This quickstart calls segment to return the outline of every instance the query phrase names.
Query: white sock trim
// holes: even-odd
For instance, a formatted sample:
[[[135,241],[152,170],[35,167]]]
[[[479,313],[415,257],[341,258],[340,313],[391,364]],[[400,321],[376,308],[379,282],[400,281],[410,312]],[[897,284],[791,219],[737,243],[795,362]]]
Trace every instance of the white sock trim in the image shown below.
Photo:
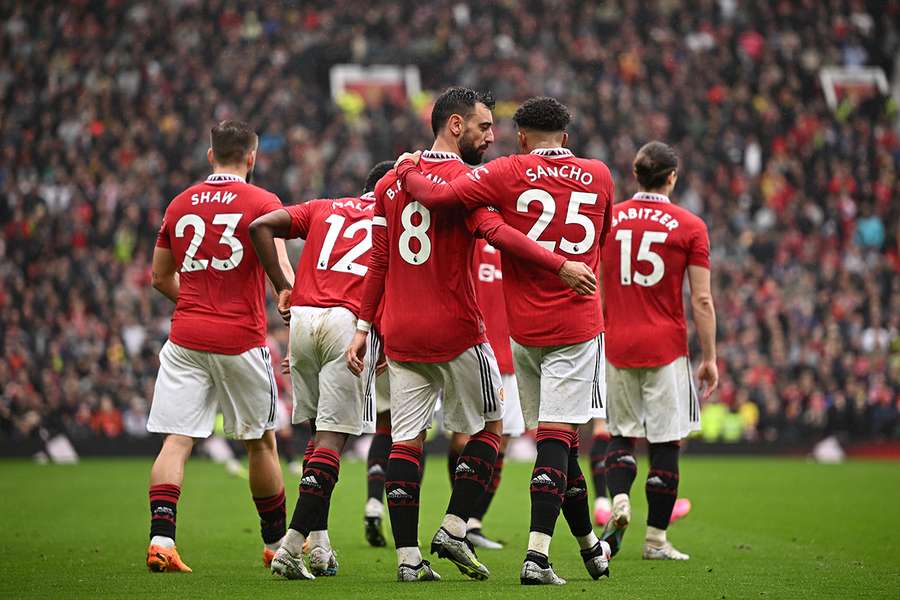
[[[595,544],[599,541],[595,533],[592,531],[584,536],[578,537],[577,539],[580,549],[583,550],[593,548]]]
[[[309,535],[309,541],[310,547],[320,547],[331,551],[331,546],[329,536],[327,530],[320,530],[318,531],[311,531]]]
[[[398,566],[404,564],[411,566],[417,566],[422,560],[422,556],[419,547],[399,547],[397,551]]]
[[[292,529],[288,529],[286,534],[282,541],[281,547],[286,549],[287,551],[296,556],[302,555],[302,548],[306,538],[299,532]]]
[[[466,536],[466,522],[458,516],[450,514],[446,514],[443,519],[441,526],[452,535],[460,538]]]
[[[384,507],[383,503],[378,500],[374,498],[369,498],[366,503],[364,511],[364,516],[373,518],[382,517],[384,513]]]
[[[552,538],[546,534],[538,532],[529,532],[528,550],[538,552],[546,556],[549,556],[550,543]]]
[[[660,545],[664,544],[667,540],[666,530],[656,528],[651,526],[647,526],[646,531],[645,539],[646,541],[656,545]]]
[[[175,543],[174,539],[166,536],[153,536],[150,541],[150,545],[160,546],[164,548],[175,548]]]

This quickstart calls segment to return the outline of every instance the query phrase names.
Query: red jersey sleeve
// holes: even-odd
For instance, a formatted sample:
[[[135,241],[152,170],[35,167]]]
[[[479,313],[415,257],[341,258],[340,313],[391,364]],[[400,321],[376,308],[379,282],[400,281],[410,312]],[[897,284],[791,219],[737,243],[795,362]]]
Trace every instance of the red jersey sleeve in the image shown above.
[[[392,171],[376,183],[374,215],[372,221],[372,247],[369,258],[368,266],[363,285],[363,290],[360,308],[359,319],[370,323],[374,322],[384,294],[385,284],[389,255],[389,246],[387,234],[387,224],[384,200],[384,192],[396,181],[396,176]]]
[[[566,261],[565,257],[556,254],[544,248],[513,227],[507,225],[499,213],[484,207],[479,207],[470,213],[467,219],[467,224],[470,230],[484,238],[491,245],[505,254],[533,264],[543,269],[557,273]]]
[[[291,220],[289,236],[290,239],[301,238],[306,239],[308,233],[312,215],[312,202],[307,202],[302,204],[289,206],[284,208],[289,214]]]
[[[158,232],[156,244],[157,247],[166,248],[168,249],[171,248],[171,242],[168,228],[167,219],[164,215],[163,221],[160,228]]]
[[[700,221],[689,241],[687,261],[689,265],[702,267],[710,269],[709,250],[709,242],[707,229],[704,223]]]
[[[425,177],[419,170],[418,166],[409,160],[404,160],[397,168],[397,177],[402,183],[403,188],[422,205],[432,210],[436,210],[455,207],[459,205],[460,201],[452,188],[448,185],[443,185],[433,182]]]
[[[608,194],[606,202],[606,207],[604,211],[604,216],[603,223],[599,239],[598,247],[602,249],[604,245],[609,232],[611,228],[613,205],[613,200],[615,193],[614,184],[611,177],[608,186]]]
[[[275,210],[283,208],[283,204],[277,195],[271,193],[267,193],[262,200],[258,214],[256,216],[261,216]]]
[[[468,210],[472,210],[480,206],[489,206],[495,203],[493,198],[501,196],[508,187],[509,180],[507,176],[509,157],[499,157],[449,182],[449,186],[439,186],[452,188],[456,196]]]

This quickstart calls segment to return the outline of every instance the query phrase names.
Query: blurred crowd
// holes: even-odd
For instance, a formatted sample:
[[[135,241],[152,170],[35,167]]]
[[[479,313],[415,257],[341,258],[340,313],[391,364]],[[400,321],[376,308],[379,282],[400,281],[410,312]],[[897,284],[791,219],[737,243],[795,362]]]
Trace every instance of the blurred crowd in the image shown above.
[[[417,64],[425,91],[457,84],[494,91],[498,141],[488,157],[515,151],[511,115],[519,101],[538,94],[557,96],[573,110],[570,145],[576,153],[605,160],[614,172],[619,200],[634,192],[630,163],[642,143],[658,138],[676,146],[683,166],[674,199],[703,217],[710,227],[722,381],[716,400],[704,409],[707,439],[804,440],[834,433],[854,438],[900,438],[900,146],[897,107],[889,98],[845,99],[835,111],[827,107],[817,75],[822,66],[878,65],[891,77],[900,44],[900,3],[853,0],[802,0],[794,2],[503,0],[493,3],[374,1],[361,8],[353,0],[252,2],[237,0],[70,0],[62,4],[14,0],[0,5],[0,383],[0,438],[24,438],[62,431],[73,437],[141,435],[172,306],[149,287],[149,264],[158,225],[168,200],[205,173],[209,126],[225,117],[247,119],[261,134],[255,181],[279,194],[285,203],[355,194],[371,164],[430,143],[427,101],[402,102],[373,96],[365,103],[333,102],[327,75],[336,63]],[[272,346],[283,348],[287,331],[272,317]]]

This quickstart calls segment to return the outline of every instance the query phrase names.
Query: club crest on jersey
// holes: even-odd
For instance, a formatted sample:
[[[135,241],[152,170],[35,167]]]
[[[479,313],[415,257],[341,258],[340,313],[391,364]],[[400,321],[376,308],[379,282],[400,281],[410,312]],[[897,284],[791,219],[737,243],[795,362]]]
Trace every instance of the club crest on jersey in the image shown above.
[[[482,173],[487,174],[490,172],[485,166],[479,166],[467,173],[467,177],[468,177],[474,181],[480,181]]]

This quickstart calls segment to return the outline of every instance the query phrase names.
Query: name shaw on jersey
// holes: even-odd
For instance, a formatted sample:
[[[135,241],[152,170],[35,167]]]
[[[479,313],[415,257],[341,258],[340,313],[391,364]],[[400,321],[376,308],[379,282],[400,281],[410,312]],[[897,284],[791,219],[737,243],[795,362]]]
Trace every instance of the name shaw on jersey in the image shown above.
[[[234,192],[218,190],[214,193],[210,191],[206,191],[192,194],[191,199],[191,205],[195,206],[199,204],[203,204],[215,202],[226,204],[230,204],[233,200],[237,198],[238,194]]]
[[[679,222],[670,214],[663,210],[655,208],[641,207],[639,208],[631,207],[626,210],[615,210],[612,222],[613,229],[622,221],[639,219],[657,222],[665,226],[670,232],[679,227]]]

